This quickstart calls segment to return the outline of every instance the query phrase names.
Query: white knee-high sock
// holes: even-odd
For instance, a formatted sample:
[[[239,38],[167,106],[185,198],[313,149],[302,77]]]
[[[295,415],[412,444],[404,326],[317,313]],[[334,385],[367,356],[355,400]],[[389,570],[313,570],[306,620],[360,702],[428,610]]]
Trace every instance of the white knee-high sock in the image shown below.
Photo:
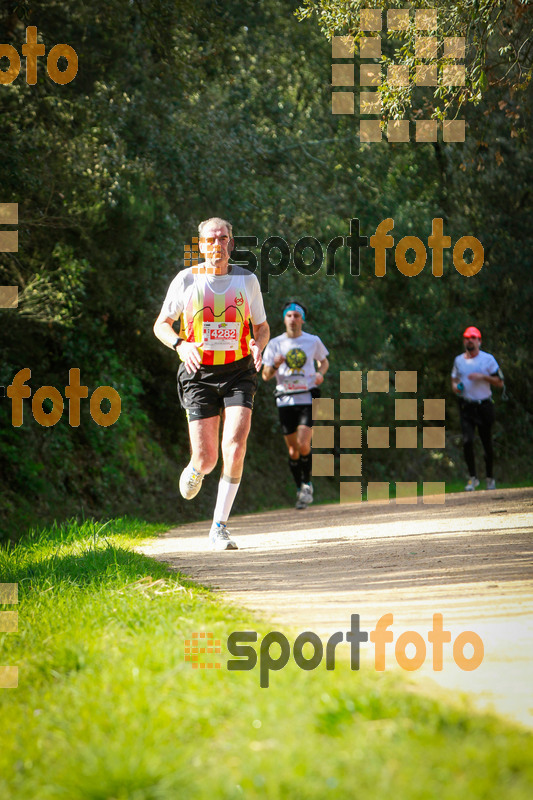
[[[236,495],[240,484],[240,478],[232,478],[223,474],[219,482],[218,489],[217,499],[213,518],[215,522],[227,522]]]

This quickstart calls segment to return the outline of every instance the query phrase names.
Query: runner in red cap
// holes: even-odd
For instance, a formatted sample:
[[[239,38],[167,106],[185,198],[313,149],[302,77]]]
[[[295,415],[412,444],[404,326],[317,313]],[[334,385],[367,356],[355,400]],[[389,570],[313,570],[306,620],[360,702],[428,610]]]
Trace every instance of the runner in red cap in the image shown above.
[[[453,391],[458,397],[465,458],[469,473],[469,478],[465,487],[465,491],[474,491],[480,483],[476,473],[474,449],[475,430],[477,426],[483,447],[486,470],[486,489],[496,489],[493,471],[492,425],[494,420],[494,413],[491,386],[499,388],[503,387],[503,375],[496,360],[492,355],[481,350],[481,333],[476,326],[468,326],[463,334],[465,352],[456,357],[451,374]]]
[[[476,338],[480,340],[481,340],[481,333],[478,328],[474,327],[475,326],[470,326],[464,331],[463,336],[464,339],[471,338]]]

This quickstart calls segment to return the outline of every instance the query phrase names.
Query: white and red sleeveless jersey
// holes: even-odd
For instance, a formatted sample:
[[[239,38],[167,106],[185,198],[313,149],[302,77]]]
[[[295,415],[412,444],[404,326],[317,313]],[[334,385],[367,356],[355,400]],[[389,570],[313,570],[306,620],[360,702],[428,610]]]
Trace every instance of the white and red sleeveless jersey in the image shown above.
[[[259,324],[267,320],[258,280],[254,274],[236,265],[230,265],[230,272],[226,275],[211,275],[202,270],[200,266],[182,270],[171,283],[161,311],[165,316],[174,319],[180,318],[180,332],[187,341],[197,342],[203,365],[214,365],[234,363],[250,354],[250,323]]]

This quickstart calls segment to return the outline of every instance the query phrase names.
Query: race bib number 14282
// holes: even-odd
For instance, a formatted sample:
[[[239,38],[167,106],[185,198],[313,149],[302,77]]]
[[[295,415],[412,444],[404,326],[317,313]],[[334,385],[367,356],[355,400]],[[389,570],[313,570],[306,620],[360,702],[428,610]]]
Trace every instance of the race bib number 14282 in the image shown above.
[[[239,343],[240,323],[236,322],[204,322],[203,327],[203,350],[237,350]]]

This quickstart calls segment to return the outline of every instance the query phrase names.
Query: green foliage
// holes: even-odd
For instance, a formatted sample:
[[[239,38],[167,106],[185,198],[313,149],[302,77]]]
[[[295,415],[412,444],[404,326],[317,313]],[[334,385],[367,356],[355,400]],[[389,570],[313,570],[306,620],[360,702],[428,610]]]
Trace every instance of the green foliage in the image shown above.
[[[526,132],[532,105],[525,72],[500,76],[515,56],[525,22],[522,3],[504,4],[497,25],[512,21],[512,30],[490,33],[495,3],[452,3],[445,25],[463,25],[469,42],[489,42],[476,50],[488,83],[478,105],[464,104],[468,135],[465,144],[359,144],[356,119],[330,114],[330,46],[313,19],[297,22],[294,5],[272,0],[262,3],[102,0],[72,4],[51,0],[5,4],[0,13],[0,40],[21,49],[26,25],[36,25],[48,51],[57,42],[67,42],[78,52],[80,71],[71,83],[61,87],[47,78],[44,59],[39,59],[37,84],[29,87],[22,72],[11,85],[0,86],[4,158],[0,165],[1,201],[19,203],[19,253],[0,254],[0,283],[20,287],[20,308],[0,311],[0,385],[7,386],[20,368],[32,368],[31,389],[54,385],[63,395],[70,368],[77,367],[91,394],[100,385],[113,385],[122,397],[122,415],[116,424],[104,430],[93,423],[84,400],[80,428],[69,428],[67,410],[56,427],[44,429],[34,421],[27,400],[23,427],[12,428],[10,401],[0,401],[0,466],[4,478],[0,499],[4,535],[16,536],[34,517],[140,512],[154,519],[184,519],[206,515],[216,491],[216,474],[205,481],[203,504],[186,504],[177,496],[176,481],[189,449],[185,418],[177,406],[174,380],[175,356],[156,341],[151,329],[170,281],[183,265],[183,247],[195,234],[198,221],[216,213],[233,220],[236,235],[256,236],[260,246],[271,234],[283,237],[292,248],[303,235],[315,236],[325,247],[335,236],[348,236],[350,219],[359,218],[363,235],[371,236],[382,219],[393,218],[395,242],[407,234],[426,240],[437,216],[454,243],[463,235],[475,235],[485,247],[486,263],[477,277],[464,278],[456,272],[446,251],[443,278],[431,277],[429,260],[422,275],[409,279],[398,273],[390,250],[386,277],[375,278],[372,249],[361,249],[361,275],[350,274],[348,247],[337,250],[335,275],[300,276],[292,262],[282,277],[272,277],[265,303],[274,336],[283,330],[279,309],[288,297],[299,295],[311,310],[307,329],[321,337],[331,352],[331,368],[323,390],[338,400],[340,369],[417,369],[420,397],[450,397],[448,376],[465,324],[477,323],[506,374],[510,403],[498,405],[496,476],[512,481],[533,474],[531,456],[523,445],[531,429],[531,238],[530,234],[532,165]],[[244,478],[234,509],[239,513],[292,502],[294,492],[285,462],[286,453],[269,384],[260,381]],[[404,475],[454,481],[463,470],[456,409],[448,402],[446,453],[376,451],[365,456],[363,481]],[[307,15],[319,12],[323,29],[343,32],[346,9],[356,12],[361,3],[343,4],[308,4]],[[364,425],[390,418],[390,397],[366,397]],[[322,481],[320,499],[333,500],[339,491],[335,481]],[[521,51],[515,69],[526,69],[527,45]],[[505,65],[490,61],[499,46]],[[383,50],[392,58],[392,40]]]
[[[470,0],[454,0],[445,3],[425,0],[407,5],[403,0],[381,0],[372,4],[371,8],[382,10],[383,28],[387,29],[386,15],[388,10],[414,7],[418,9],[437,9],[439,37],[464,37],[466,42],[464,86],[448,86],[441,84],[434,89],[432,103],[425,101],[427,92],[421,93],[414,84],[416,66],[429,64],[439,67],[456,62],[442,54],[439,58],[417,57],[416,42],[421,33],[415,24],[415,15],[410,13],[408,29],[400,31],[387,30],[381,60],[383,78],[379,85],[384,113],[386,119],[400,119],[418,116],[423,109],[425,119],[428,114],[435,118],[455,118],[465,104],[479,105],[487,88],[494,85],[501,94],[523,92],[529,87],[533,67],[531,42],[531,20],[528,0],[487,0],[481,3]],[[369,8],[368,0],[357,0],[347,3],[342,0],[305,0],[296,13],[300,19],[317,18],[322,32],[329,38],[335,35],[351,34],[356,41],[373,34],[360,29],[361,10]],[[408,65],[411,80],[409,86],[399,87],[389,82],[386,68],[390,63]]]

